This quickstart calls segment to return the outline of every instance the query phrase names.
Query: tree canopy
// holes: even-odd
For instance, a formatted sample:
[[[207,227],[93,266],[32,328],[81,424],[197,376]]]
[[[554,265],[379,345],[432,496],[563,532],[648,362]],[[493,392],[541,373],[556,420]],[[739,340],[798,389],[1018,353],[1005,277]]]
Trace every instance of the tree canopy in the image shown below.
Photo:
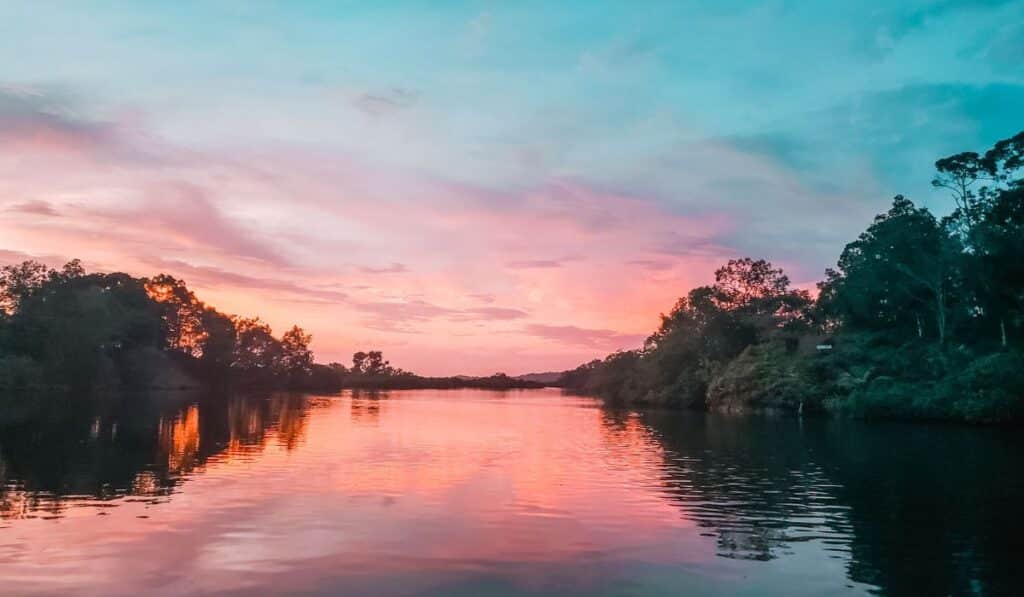
[[[792,288],[784,272],[765,260],[733,259],[716,271],[714,285],[695,288],[680,298],[642,348],[587,363],[564,376],[565,385],[599,393],[617,400],[712,408],[724,402],[736,404],[735,394],[744,393],[749,401],[791,408],[849,408],[915,416],[998,420],[1024,415],[1024,305],[1024,227],[1024,132],[998,142],[984,153],[964,152],[936,160],[934,186],[949,190],[954,209],[943,219],[899,194],[859,237],[845,246],[834,268],[827,269],[815,299],[806,291]]]

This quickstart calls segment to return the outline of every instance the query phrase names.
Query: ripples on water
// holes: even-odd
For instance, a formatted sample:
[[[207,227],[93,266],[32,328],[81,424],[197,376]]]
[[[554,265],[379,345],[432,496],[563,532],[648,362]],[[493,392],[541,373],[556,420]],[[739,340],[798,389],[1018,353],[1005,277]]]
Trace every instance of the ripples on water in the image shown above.
[[[273,592],[411,595],[420,594],[657,594],[1002,594],[1015,590],[1016,559],[1023,547],[1015,510],[1024,494],[1018,467],[1021,441],[1006,431],[608,410],[589,399],[546,391],[346,393],[340,396],[137,396],[41,410],[10,407],[0,425],[0,575],[13,593],[155,594]]]

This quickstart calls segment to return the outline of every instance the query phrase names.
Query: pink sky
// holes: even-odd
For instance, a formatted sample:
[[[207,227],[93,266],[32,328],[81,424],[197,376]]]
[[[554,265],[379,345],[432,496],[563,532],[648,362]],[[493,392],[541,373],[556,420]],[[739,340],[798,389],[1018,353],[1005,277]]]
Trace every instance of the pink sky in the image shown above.
[[[342,7],[329,3],[119,3],[91,6],[17,2],[0,5],[1,45],[13,58],[0,66],[0,258],[5,264],[32,257],[55,264],[76,256],[94,270],[183,276],[204,300],[225,311],[267,319],[278,333],[295,322],[312,332],[318,359],[347,361],[355,350],[380,349],[398,366],[426,374],[480,374],[560,369],[637,344],[658,325],[658,315],[730,257],[768,258],[807,288],[897,192],[944,214],[950,198],[928,186],[935,158],[1004,138],[1021,128],[1022,80],[1013,51],[1021,3],[930,9],[926,20],[909,7],[859,2],[835,11],[757,3],[728,10],[663,3],[637,11],[632,4],[428,3]]]
[[[403,166],[374,164],[346,153],[318,151],[307,147],[184,149],[161,139],[127,116],[105,121],[76,120],[64,112],[41,109],[43,97],[32,91],[6,90],[7,94],[39,109],[9,115],[0,135],[0,260],[9,263],[31,258],[54,264],[80,257],[89,270],[149,275],[167,273],[185,279],[203,300],[226,312],[264,317],[278,333],[295,322],[312,333],[317,360],[347,362],[355,350],[382,349],[395,365],[424,374],[481,374],[565,369],[616,350],[636,347],[658,324],[658,316],[691,287],[708,281],[714,268],[738,253],[716,240],[734,228],[729,216],[705,209],[688,216],[652,200],[610,192],[567,177],[554,177],[508,190],[449,180]]]

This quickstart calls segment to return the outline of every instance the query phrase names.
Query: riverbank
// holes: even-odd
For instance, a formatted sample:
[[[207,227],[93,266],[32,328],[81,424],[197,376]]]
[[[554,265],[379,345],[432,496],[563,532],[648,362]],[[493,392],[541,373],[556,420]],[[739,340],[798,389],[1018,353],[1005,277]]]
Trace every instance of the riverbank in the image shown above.
[[[939,216],[902,195],[895,195],[888,210],[875,216],[864,231],[844,247],[835,264],[816,285],[816,292],[792,284],[782,269],[763,259],[731,259],[715,271],[713,284],[693,288],[662,316],[660,326],[635,350],[620,351],[578,367],[564,376],[564,385],[621,402],[732,412],[771,408],[798,412],[821,411],[863,418],[959,421],[982,424],[1024,423],[1024,268],[1020,259],[1024,245],[1024,131],[996,143],[983,154],[969,151],[936,160],[933,186],[955,190],[953,212]]]
[[[914,343],[898,346],[884,345],[876,335],[837,335],[827,346],[813,345],[817,338],[809,337],[795,342],[779,337],[746,347],[736,357],[700,373],[707,377],[692,379],[690,387],[645,385],[635,374],[644,370],[639,358],[627,368],[613,369],[622,355],[567,373],[564,386],[570,389],[595,394],[612,404],[697,410],[737,414],[768,411],[793,414],[818,414],[871,420],[942,421],[989,425],[1015,425],[1024,422],[1024,354],[1017,351],[976,353],[962,349],[952,351]]]

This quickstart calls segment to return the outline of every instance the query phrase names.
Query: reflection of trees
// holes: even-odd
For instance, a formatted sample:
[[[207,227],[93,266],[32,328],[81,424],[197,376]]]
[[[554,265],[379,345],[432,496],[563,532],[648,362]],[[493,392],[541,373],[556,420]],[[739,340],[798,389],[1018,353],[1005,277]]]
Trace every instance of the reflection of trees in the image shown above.
[[[308,417],[306,398],[300,395],[290,394],[276,394],[271,399],[269,407],[273,417],[278,445],[290,451],[301,445],[304,439]]]
[[[353,421],[370,425],[377,425],[380,417],[381,403],[387,399],[389,395],[388,391],[353,389],[351,392],[350,411],[350,416]]]
[[[233,396],[227,402],[227,423],[226,428],[228,435],[228,450],[232,453],[254,447],[262,446],[264,437],[265,421],[263,409],[253,408],[248,398],[240,396]]]
[[[1014,431],[940,426],[865,424],[831,422],[817,444],[829,477],[836,481],[835,493],[850,510],[849,517],[852,533],[850,578],[882,586],[888,594],[911,595],[1006,595],[1019,593],[1019,555],[1024,553],[1024,525],[1016,515],[1016,508],[1024,502],[1024,478],[1019,469],[1019,454],[1024,453],[1024,441]]]
[[[1015,506],[1024,502],[1024,477],[1014,464],[1024,442],[1007,432],[961,428],[808,420],[645,413],[640,418],[663,449],[663,489],[688,517],[716,537],[720,556],[765,560],[783,556],[798,541],[820,540],[825,549],[849,557],[849,579],[878,586],[887,595],[1012,594],[1016,579],[1016,556],[1024,551],[1024,526],[1015,518]]]
[[[170,419],[161,419],[159,423],[158,442],[161,450],[167,457],[167,470],[172,473],[181,473],[191,471],[196,466],[199,449],[200,436],[199,429],[199,408],[197,404],[191,404]]]
[[[767,560],[781,556],[792,543],[820,538],[828,544],[841,540],[848,528],[843,507],[830,492],[831,485],[821,469],[808,456],[808,440],[799,423],[790,419],[724,418],[679,415],[668,413],[645,413],[643,419],[665,451],[664,490],[685,512],[686,517],[716,536],[720,556],[733,558]]]
[[[265,449],[271,437],[282,448],[290,451],[302,443],[310,400],[300,395],[275,394],[270,396],[218,395],[177,395],[132,395],[95,402],[75,401],[73,406],[32,413],[14,421],[0,421],[0,518],[59,514],[74,503],[116,499],[125,495],[155,497],[169,495],[188,473],[201,471],[210,457],[229,458]]]

